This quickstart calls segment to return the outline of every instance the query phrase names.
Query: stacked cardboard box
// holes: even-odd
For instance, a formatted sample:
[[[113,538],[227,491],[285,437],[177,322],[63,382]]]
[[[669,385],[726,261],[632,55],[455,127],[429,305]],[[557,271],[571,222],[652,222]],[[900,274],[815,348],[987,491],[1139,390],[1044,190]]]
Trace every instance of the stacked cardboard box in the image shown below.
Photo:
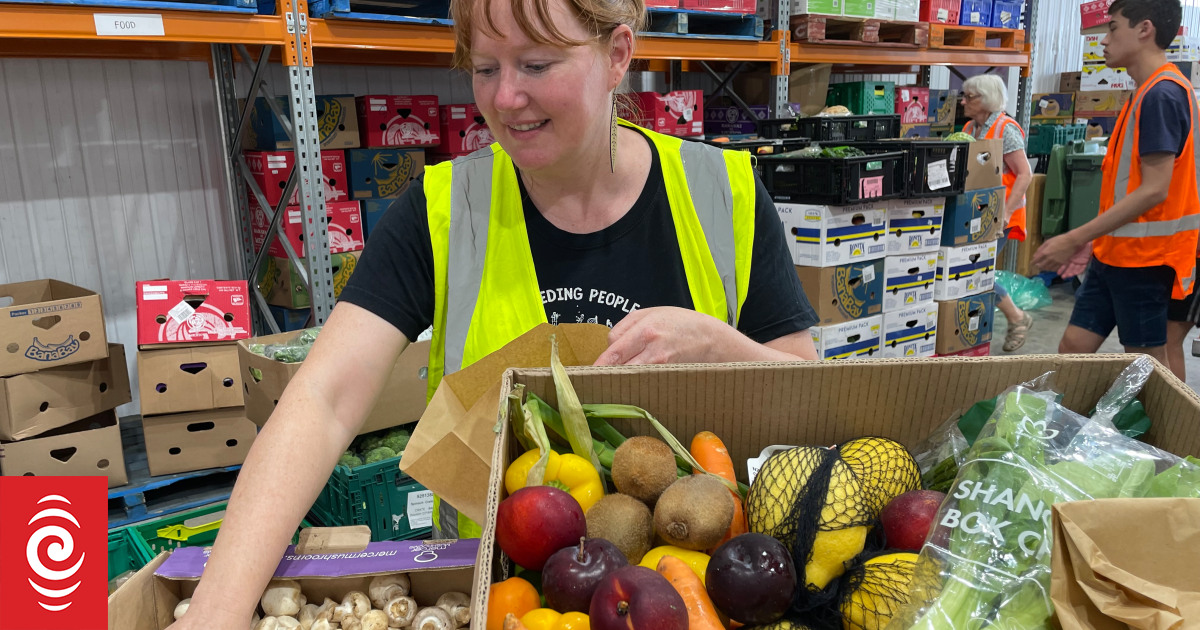
[[[241,464],[248,452],[258,430],[246,417],[236,341],[251,337],[249,293],[246,281],[156,281],[137,282],[138,379],[148,466],[152,476]]]
[[[635,101],[637,109],[631,121],[645,128],[664,134],[683,137],[700,136],[704,134],[704,119],[703,90],[679,90],[665,93],[651,92],[639,92],[631,95]]]
[[[70,476],[83,475],[107,476],[109,487],[124,485],[127,479],[118,421],[114,408],[132,400],[123,346],[108,343],[100,296],[94,292],[56,280],[38,280],[0,286],[0,337],[5,344],[0,356],[0,475]]]
[[[882,356],[892,358],[925,357],[934,356],[937,332],[938,309],[934,301],[934,282],[938,251],[940,246],[946,204],[944,198],[894,200],[890,202],[888,209],[887,257],[885,261],[884,283]]]
[[[495,139],[478,107],[472,103],[444,105],[440,106],[440,145],[428,157],[428,164],[434,164],[467,155],[492,144]]]

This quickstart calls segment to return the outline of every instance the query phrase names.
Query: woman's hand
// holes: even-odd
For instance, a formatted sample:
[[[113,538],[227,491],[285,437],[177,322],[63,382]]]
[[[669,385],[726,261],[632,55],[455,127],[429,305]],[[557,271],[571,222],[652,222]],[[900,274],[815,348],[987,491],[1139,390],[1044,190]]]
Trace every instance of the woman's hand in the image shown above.
[[[620,321],[609,333],[609,347],[597,360],[595,365],[631,365],[715,362],[716,347],[723,343],[737,343],[736,337],[744,337],[729,325],[708,315],[680,307],[654,307],[634,311]]]

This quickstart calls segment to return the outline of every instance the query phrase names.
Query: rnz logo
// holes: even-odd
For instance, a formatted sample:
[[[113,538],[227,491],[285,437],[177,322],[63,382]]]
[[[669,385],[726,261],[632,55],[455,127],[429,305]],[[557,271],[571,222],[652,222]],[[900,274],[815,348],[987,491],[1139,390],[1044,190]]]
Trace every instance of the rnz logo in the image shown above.
[[[26,561],[34,576],[29,578],[29,583],[38,594],[37,603],[46,610],[55,612],[64,610],[71,606],[70,596],[82,585],[77,577],[87,555],[83,552],[76,554],[73,534],[80,530],[80,523],[70,511],[71,503],[64,497],[56,494],[43,496],[36,503],[44,508],[33,516],[28,525],[39,527],[29,539],[25,551]],[[58,570],[47,567],[42,558],[43,544],[50,541],[43,550],[49,562],[58,565],[68,564],[77,555],[77,560],[66,569]],[[64,528],[66,524],[73,525],[73,529]]]

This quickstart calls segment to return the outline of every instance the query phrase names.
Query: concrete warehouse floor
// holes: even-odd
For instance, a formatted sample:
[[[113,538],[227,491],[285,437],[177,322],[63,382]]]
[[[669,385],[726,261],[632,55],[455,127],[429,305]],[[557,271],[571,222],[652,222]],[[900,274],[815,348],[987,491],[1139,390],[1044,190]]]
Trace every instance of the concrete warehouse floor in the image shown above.
[[[1060,283],[1049,288],[1054,303],[1047,307],[1032,311],[1035,320],[1025,345],[1013,354],[1055,354],[1062,335],[1068,324],[1074,304],[1074,293],[1070,283]],[[1187,366],[1187,383],[1195,390],[1200,391],[1200,357],[1191,356],[1191,340],[1195,334],[1185,342],[1184,353]],[[1008,355],[1002,349],[1007,329],[1007,319],[997,311],[995,318],[994,334],[991,349],[992,356],[1003,356]],[[1115,330],[1101,347],[1100,352],[1121,353],[1123,350]]]

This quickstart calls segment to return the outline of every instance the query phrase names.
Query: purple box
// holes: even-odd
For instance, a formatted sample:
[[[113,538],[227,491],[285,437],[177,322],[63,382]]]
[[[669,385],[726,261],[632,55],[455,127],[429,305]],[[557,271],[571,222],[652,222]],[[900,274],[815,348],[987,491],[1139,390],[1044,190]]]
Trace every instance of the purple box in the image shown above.
[[[709,136],[718,135],[746,135],[758,133],[756,122],[735,104],[725,106],[711,106],[704,109],[704,133]],[[768,106],[751,106],[751,110],[760,118],[768,118]]]
[[[361,552],[303,555],[295,555],[295,546],[288,546],[273,576],[281,578],[329,578],[435,569],[439,570],[474,566],[479,546],[478,538],[440,541],[400,541],[372,542]],[[195,579],[200,577],[211,549],[204,547],[185,547],[174,550],[154,574],[171,579]]]

